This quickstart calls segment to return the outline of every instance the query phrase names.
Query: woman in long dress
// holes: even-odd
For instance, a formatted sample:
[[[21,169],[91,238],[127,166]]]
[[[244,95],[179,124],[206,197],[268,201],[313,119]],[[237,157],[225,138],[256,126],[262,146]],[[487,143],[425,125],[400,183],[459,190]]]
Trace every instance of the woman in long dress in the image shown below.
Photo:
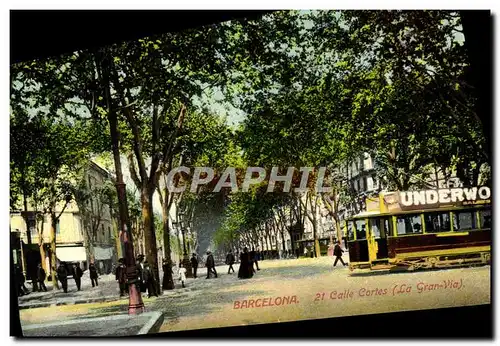
[[[250,257],[249,256],[248,249],[245,247],[240,255],[240,265],[238,273],[238,278],[244,279],[253,277],[253,271],[251,267]]]

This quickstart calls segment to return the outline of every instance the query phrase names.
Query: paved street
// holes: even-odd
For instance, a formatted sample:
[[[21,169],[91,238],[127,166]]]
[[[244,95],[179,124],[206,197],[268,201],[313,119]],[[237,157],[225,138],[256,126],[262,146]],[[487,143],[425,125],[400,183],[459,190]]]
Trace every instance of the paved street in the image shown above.
[[[481,267],[396,274],[350,276],[347,267],[332,267],[332,258],[323,257],[318,259],[260,261],[261,270],[251,279],[239,280],[236,274],[227,275],[227,266],[218,267],[219,278],[206,280],[203,276],[207,272],[202,268],[198,279],[189,279],[185,289],[180,288],[159,298],[145,299],[146,311],[164,311],[165,319],[160,331],[169,331],[265,323],[364,314],[388,312],[400,310],[427,309],[490,303],[490,267]],[[127,304],[123,301],[21,310],[22,324],[38,323],[58,318],[76,318],[126,312]]]

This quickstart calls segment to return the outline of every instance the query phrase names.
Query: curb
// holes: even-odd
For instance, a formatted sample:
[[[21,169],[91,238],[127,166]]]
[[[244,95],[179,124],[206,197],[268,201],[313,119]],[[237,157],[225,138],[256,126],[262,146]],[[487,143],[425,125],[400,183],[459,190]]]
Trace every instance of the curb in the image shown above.
[[[158,332],[160,328],[163,323],[164,318],[164,314],[160,312],[152,312],[151,315],[152,315],[150,319],[141,329],[136,335],[140,335],[156,333]]]
[[[59,326],[57,327],[68,325],[79,324],[87,322],[105,322],[111,320],[128,320],[136,318],[137,316],[131,316],[126,314],[121,314],[119,315],[114,315],[99,317],[88,318],[78,319],[73,319],[65,321],[59,322],[55,322],[43,324],[35,324],[24,326],[22,329],[26,331],[37,329],[50,328],[50,327]],[[146,312],[139,315],[138,316],[145,317],[149,317],[147,321],[139,331],[134,335],[142,335],[154,333],[158,332],[164,320],[164,314],[160,312]],[[129,335],[131,336],[135,334]]]
[[[45,302],[35,303],[31,303],[19,304],[18,307],[19,310],[38,308],[59,306],[68,305],[86,304],[93,303],[102,303],[123,300],[127,299],[127,297],[123,297],[109,296],[110,297],[89,298],[77,299],[73,300],[59,301],[54,300]],[[164,291],[163,294],[158,297],[159,298],[178,295],[194,290],[194,288],[186,288],[184,292],[179,289]]]

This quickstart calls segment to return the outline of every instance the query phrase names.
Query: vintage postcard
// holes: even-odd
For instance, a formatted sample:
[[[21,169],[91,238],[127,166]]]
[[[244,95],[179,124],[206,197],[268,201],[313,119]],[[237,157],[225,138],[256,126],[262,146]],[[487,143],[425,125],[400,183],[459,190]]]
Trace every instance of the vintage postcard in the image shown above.
[[[259,14],[242,12],[238,17],[102,46],[93,46],[33,60],[13,61],[10,69],[10,245],[22,334],[31,337],[62,336],[126,336],[490,304],[491,300],[492,178],[491,123],[485,99],[489,86],[476,76],[492,73],[481,61],[481,27],[490,24],[469,11],[287,10]]]

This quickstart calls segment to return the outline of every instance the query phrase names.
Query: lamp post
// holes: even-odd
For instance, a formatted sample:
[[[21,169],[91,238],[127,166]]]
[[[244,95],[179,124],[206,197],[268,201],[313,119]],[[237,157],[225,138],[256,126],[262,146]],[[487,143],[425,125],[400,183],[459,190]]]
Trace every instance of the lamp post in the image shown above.
[[[128,313],[131,315],[140,313],[144,311],[144,306],[138,283],[138,275],[135,260],[131,229],[127,226],[128,218],[128,211],[126,203],[126,184],[117,181],[116,185],[118,193],[120,210],[120,238],[124,246],[124,254],[126,267],[127,279],[129,287],[129,300]]]

